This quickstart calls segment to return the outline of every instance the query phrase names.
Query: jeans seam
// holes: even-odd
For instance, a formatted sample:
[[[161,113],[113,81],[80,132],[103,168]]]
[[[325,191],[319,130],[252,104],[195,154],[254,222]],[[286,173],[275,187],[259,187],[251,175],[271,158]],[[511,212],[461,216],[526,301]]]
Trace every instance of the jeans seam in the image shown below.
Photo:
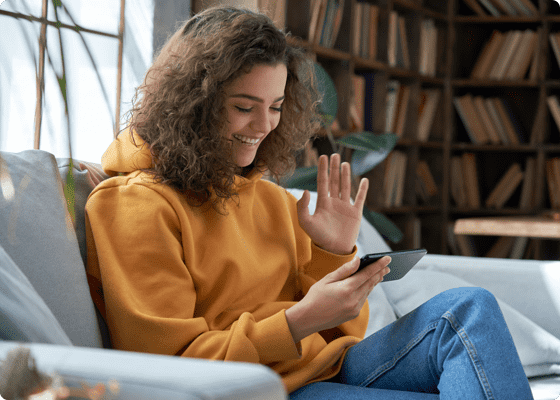
[[[430,324],[426,326],[426,328],[410,341],[408,342],[406,346],[396,353],[394,357],[389,361],[379,367],[365,378],[358,386],[365,387],[369,386],[373,382],[380,376],[387,371],[393,368],[399,360],[403,357],[426,336],[430,331],[435,330],[439,321],[435,321]]]
[[[486,395],[488,400],[495,399],[488,378],[478,355],[475,347],[464,328],[459,323],[453,314],[448,311],[442,317],[449,321],[450,325],[454,329],[461,340],[472,362],[480,382]]]

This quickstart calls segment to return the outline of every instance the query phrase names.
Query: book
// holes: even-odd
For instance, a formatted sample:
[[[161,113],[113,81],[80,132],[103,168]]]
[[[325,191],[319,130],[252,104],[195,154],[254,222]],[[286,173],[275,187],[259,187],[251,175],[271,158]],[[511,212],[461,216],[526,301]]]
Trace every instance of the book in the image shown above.
[[[457,207],[462,208],[467,208],[467,199],[465,190],[463,172],[462,161],[460,156],[453,156],[451,159],[451,185],[450,185],[452,197]]]
[[[484,100],[486,108],[496,130],[497,131],[501,141],[504,144],[509,144],[510,142],[507,134],[505,130],[505,127],[502,122],[499,114],[494,102],[492,98],[486,98]]]
[[[479,187],[476,163],[476,157],[474,153],[463,153],[462,158],[462,164],[465,189],[467,196],[467,206],[470,208],[480,208],[480,200]]]
[[[508,138],[509,144],[517,145],[521,143],[519,139],[518,134],[514,126],[502,99],[498,98],[492,98],[493,103],[494,103],[499,115],[501,123],[505,128]]]
[[[406,154],[402,152],[398,152],[397,167],[397,172],[396,176],[394,194],[392,204],[395,207],[399,207],[403,205],[404,187],[406,178],[406,174],[407,158]]]
[[[559,34],[557,33],[550,33],[549,35],[549,39],[558,66],[560,66],[560,43],[559,45],[558,38]]]
[[[396,117],[394,124],[395,134],[399,137],[403,137],[404,135],[408,109],[410,98],[410,87],[406,85],[401,85],[397,109]]]
[[[480,121],[473,102],[473,98],[471,94],[466,94],[457,98],[457,104],[455,104],[468,135],[472,143],[477,144],[484,144],[489,142],[489,137]]]
[[[506,236],[501,236],[495,241],[493,245],[490,249],[485,255],[485,257],[494,258],[508,258],[511,253],[512,248],[516,237]]]
[[[424,160],[419,160],[417,164],[416,173],[422,192],[427,196],[421,196],[426,202],[430,198],[438,194],[438,188],[434,178],[430,170],[428,163]]]
[[[549,193],[550,205],[552,209],[560,209],[560,202],[559,189],[556,182],[557,182],[554,171],[554,159],[548,159],[545,164],[546,170],[546,179]]]
[[[511,251],[509,258],[514,259],[522,259],[529,240],[529,238],[525,236],[523,237],[516,237],[513,243]]]
[[[389,14],[388,39],[387,57],[388,65],[394,68],[397,64],[397,53],[398,31],[398,13],[392,10]]]
[[[487,78],[501,48],[506,36],[502,31],[494,30],[490,38],[483,48],[478,57],[471,72],[471,79],[485,79]]]
[[[352,41],[352,51],[355,56],[360,56],[361,44],[361,23],[362,15],[365,3],[360,2],[356,2],[354,9],[352,25],[353,32]]]
[[[523,210],[527,210],[531,209],[534,205],[535,176],[536,166],[536,159],[532,157],[527,158],[523,180],[523,185],[521,191],[519,207]]]
[[[480,2],[486,9],[490,14],[491,15],[496,17],[500,16],[500,13],[496,7],[488,0],[479,0]]]
[[[558,129],[560,130],[560,103],[557,96],[555,95],[551,95],[547,97],[547,101],[548,107]]]
[[[541,58],[540,46],[534,46],[534,51],[528,78],[532,81],[536,81],[540,77],[539,73]],[[537,43],[541,43],[541,38],[543,34],[543,30],[540,26],[537,30]]]
[[[507,33],[506,38],[502,51],[499,53],[497,61],[490,72],[490,79],[502,80],[508,67],[512,61],[513,56],[517,50],[523,36],[523,32],[519,30],[514,30]]]
[[[398,20],[398,30],[400,47],[399,45],[400,53],[400,58],[402,58],[402,66],[407,69],[410,69],[411,64],[410,61],[408,46],[408,42],[406,28],[407,23],[406,22],[405,17],[399,15]]]
[[[394,123],[398,102],[398,96],[400,89],[401,83],[397,80],[391,80],[387,82],[386,107],[385,128],[385,132],[394,132]]]
[[[475,1],[477,0],[464,0],[467,5],[477,14],[480,16],[484,16],[487,15],[483,8]]]
[[[485,130],[488,135],[489,141],[494,144],[500,144],[501,140],[498,132],[486,108],[484,98],[481,96],[475,96],[473,99],[473,104],[476,111],[479,117],[479,119]]]
[[[421,107],[419,107],[418,124],[417,139],[422,142],[428,141],[430,133],[441,95],[441,89],[429,89],[421,91]]]
[[[372,4],[369,5],[370,11],[370,18],[368,34],[369,38],[368,41],[369,45],[368,54],[368,58],[372,60],[377,60],[377,38],[379,14],[379,6]]]
[[[524,175],[519,164],[517,163],[513,163],[492,190],[485,203],[486,207],[491,208],[493,207],[498,209],[503,207],[503,206],[511,196],[523,179]]]
[[[364,76],[360,75],[353,74],[351,77],[353,89],[352,92],[353,95],[352,100],[352,106],[354,110],[353,113],[351,110],[351,120],[354,130],[359,131],[364,131],[365,101],[365,92],[366,80]]]
[[[533,59],[534,49],[538,44],[537,41],[538,37],[537,32],[528,29],[524,32],[524,36],[514,59],[510,66],[506,72],[505,78],[510,79],[522,79],[526,76]]]

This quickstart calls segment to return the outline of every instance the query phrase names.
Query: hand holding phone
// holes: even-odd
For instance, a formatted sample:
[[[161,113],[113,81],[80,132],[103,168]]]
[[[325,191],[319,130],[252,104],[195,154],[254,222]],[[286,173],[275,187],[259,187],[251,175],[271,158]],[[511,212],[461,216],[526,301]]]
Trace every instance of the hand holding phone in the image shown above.
[[[391,256],[391,261],[388,266],[391,271],[383,277],[383,282],[401,279],[406,275],[428,251],[425,249],[416,249],[414,250],[395,251],[382,253],[369,254],[362,257],[360,263],[358,270],[359,271],[368,265],[380,259],[385,256]]]

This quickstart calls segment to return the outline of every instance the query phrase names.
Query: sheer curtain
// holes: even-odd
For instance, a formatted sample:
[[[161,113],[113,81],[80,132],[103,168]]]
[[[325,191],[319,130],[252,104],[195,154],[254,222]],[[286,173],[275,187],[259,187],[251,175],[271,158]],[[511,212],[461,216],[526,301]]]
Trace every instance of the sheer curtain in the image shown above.
[[[120,0],[61,0],[68,12],[61,7],[57,7],[58,19],[63,26],[59,29],[53,24],[47,25],[44,79],[44,86],[40,149],[51,152],[58,157],[68,157],[71,151],[74,158],[98,163],[102,154],[113,138],[116,111],[119,44]],[[40,18],[42,14],[42,0],[6,0],[0,3],[0,10],[8,12],[0,15],[0,150],[16,152],[33,148],[35,125],[35,112],[37,99],[36,78],[39,68],[39,42],[41,22],[20,17],[22,14]],[[126,0],[120,113],[123,117],[130,108],[135,89],[140,83],[152,59],[153,49],[153,22],[154,0]],[[69,125],[65,117],[61,84],[66,86],[68,105]],[[47,20],[56,23],[53,2],[49,0]],[[61,81],[62,71],[62,53],[64,58],[66,81]],[[77,25],[86,30],[77,31],[67,26]],[[121,118],[120,127],[125,126],[125,120]]]

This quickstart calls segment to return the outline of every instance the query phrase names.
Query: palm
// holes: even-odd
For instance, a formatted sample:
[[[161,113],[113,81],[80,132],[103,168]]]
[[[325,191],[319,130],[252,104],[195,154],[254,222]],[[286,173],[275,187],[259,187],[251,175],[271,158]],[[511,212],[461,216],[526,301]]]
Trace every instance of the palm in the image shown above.
[[[306,192],[298,204],[298,217],[300,225],[310,237],[316,245],[328,251],[339,254],[347,254],[351,252],[359,232],[362,213],[367,191],[368,183],[367,178],[361,181],[354,205],[351,201],[351,173],[349,164],[345,163],[340,166],[340,156],[336,154],[331,157],[329,173],[328,157],[322,156],[319,161],[317,181],[317,203],[314,215],[309,214],[307,207],[309,203],[309,193]]]

